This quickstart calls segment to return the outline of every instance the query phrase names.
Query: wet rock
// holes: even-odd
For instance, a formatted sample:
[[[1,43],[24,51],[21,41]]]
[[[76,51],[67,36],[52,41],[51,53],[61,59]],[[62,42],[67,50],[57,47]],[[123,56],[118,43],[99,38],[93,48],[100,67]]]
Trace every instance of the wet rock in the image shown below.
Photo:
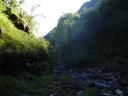
[[[64,74],[69,74],[70,75],[75,73],[75,70],[71,69],[67,70],[66,71],[65,69]]]
[[[108,68],[101,70],[103,69],[93,68],[95,69],[91,68],[88,68],[83,70],[79,72],[78,70],[67,68],[69,69],[64,68],[64,66],[60,66],[58,67],[54,70],[55,73],[59,73],[61,77],[62,74],[64,74],[70,77],[71,81],[70,83],[61,82],[60,85],[61,87],[62,85],[63,90],[64,90],[72,86],[73,90],[72,88],[73,91],[76,90],[75,92],[79,94],[80,90],[84,90],[84,88],[88,87],[92,88],[93,87],[99,88],[97,89],[100,90],[104,89],[105,91],[103,92],[101,92],[99,96],[111,96],[115,93],[115,89],[120,88],[119,85],[120,87],[118,80],[119,82],[120,76],[120,75],[117,71],[113,71],[113,70]],[[118,95],[119,93],[118,94],[116,93],[117,96],[121,96],[123,95]],[[106,91],[107,88],[110,91]],[[125,92],[122,90],[121,88],[122,92]]]
[[[84,96],[83,91],[80,91],[76,93],[76,96]]]
[[[29,62],[26,62],[27,67],[28,66],[29,66],[33,65]]]
[[[93,83],[98,87],[103,88],[112,88],[113,87],[113,83],[110,81],[101,80],[97,80]]]
[[[86,73],[95,74],[101,73],[101,70],[97,68],[92,68],[94,69],[91,68],[89,68],[85,70]]]
[[[116,89],[115,93],[119,96],[124,96],[123,90],[122,92],[120,89]]]
[[[101,95],[99,96],[112,96],[112,94],[106,93],[101,93]]]

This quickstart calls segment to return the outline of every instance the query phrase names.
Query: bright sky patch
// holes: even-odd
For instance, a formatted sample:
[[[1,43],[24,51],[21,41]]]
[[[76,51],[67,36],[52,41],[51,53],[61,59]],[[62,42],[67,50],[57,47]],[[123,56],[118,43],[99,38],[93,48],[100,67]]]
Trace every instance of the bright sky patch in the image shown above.
[[[22,7],[23,7],[23,9],[27,11],[29,14],[30,12],[30,8],[31,10],[32,5],[38,4],[41,6],[37,8],[34,13],[35,15],[39,14],[43,14],[43,16],[39,16],[35,18],[36,22],[39,23],[38,28],[37,26],[38,31],[37,32],[36,30],[34,34],[39,37],[46,35],[46,34],[56,26],[57,22],[60,17],[61,16],[66,13],[72,12],[76,12],[81,6],[81,5],[85,2],[90,0],[25,0],[25,2]]]

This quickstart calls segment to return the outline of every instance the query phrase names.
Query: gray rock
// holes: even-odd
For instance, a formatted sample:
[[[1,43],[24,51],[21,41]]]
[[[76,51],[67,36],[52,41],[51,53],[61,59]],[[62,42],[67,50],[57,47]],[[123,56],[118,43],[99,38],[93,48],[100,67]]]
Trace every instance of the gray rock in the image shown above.
[[[112,94],[106,93],[101,93],[101,96],[112,96]]]
[[[120,89],[116,89],[115,93],[119,96],[124,96],[124,94]]]
[[[84,96],[83,93],[83,91],[80,91],[76,93],[76,96]]]
[[[105,88],[112,88],[112,83],[108,81],[101,80],[97,80],[93,83],[98,87]]]

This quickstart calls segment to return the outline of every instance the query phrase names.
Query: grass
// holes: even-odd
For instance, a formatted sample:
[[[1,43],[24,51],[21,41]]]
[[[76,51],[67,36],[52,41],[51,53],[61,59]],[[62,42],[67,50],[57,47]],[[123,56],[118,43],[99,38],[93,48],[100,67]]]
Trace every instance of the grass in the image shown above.
[[[10,76],[0,76],[0,95],[3,96],[15,96],[23,94],[25,94],[25,96],[48,96],[49,93],[53,86],[52,81],[51,83],[52,77],[50,76],[34,77],[29,81],[30,80],[20,80],[14,77]]]

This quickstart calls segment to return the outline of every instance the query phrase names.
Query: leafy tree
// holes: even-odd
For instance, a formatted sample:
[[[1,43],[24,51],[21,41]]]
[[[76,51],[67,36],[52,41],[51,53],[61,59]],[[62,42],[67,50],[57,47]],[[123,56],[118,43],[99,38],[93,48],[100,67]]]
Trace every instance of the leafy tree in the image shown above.
[[[84,9],[80,11],[76,14],[78,14],[78,18],[76,19],[73,15],[75,14],[70,14],[62,16],[59,21],[57,27],[49,33],[49,37],[45,36],[52,42],[53,46],[53,51],[54,55],[56,52],[56,57],[59,62],[60,65],[61,63],[73,66],[78,65],[77,67],[80,66],[91,66],[107,66],[107,64],[113,61],[113,59],[119,56],[123,56],[122,63],[125,61],[125,57],[127,53],[127,39],[128,33],[127,35],[128,28],[126,27],[128,24],[128,20],[127,16],[128,10],[127,6],[128,4],[127,0],[122,1],[120,0],[115,1],[113,0],[106,0],[108,1],[102,0],[97,0],[97,2],[89,7],[85,4],[86,5],[81,7]],[[91,4],[94,0],[92,0],[87,4]],[[114,62],[118,62],[118,60],[116,59],[117,61]]]
[[[50,59],[49,58],[49,53],[50,43],[44,39],[41,40],[35,37],[32,33],[28,34],[24,31],[26,30],[22,30],[16,25],[21,25],[25,23],[26,19],[26,17],[30,18],[32,16],[22,16],[22,19],[20,16],[20,11],[17,11],[13,12],[12,10],[14,9],[19,10],[18,7],[13,8],[10,10],[8,10],[9,8],[7,4],[5,7],[0,10],[0,48],[0,69],[2,73],[2,74],[11,75],[18,75],[23,73],[21,72],[28,72],[33,74],[37,74],[48,73],[49,67],[48,62],[49,64]],[[46,69],[47,70],[42,72],[41,68],[43,65]],[[0,2],[7,3],[3,1],[2,1]],[[15,16],[16,18],[13,17]],[[24,15],[26,15],[25,13]]]

